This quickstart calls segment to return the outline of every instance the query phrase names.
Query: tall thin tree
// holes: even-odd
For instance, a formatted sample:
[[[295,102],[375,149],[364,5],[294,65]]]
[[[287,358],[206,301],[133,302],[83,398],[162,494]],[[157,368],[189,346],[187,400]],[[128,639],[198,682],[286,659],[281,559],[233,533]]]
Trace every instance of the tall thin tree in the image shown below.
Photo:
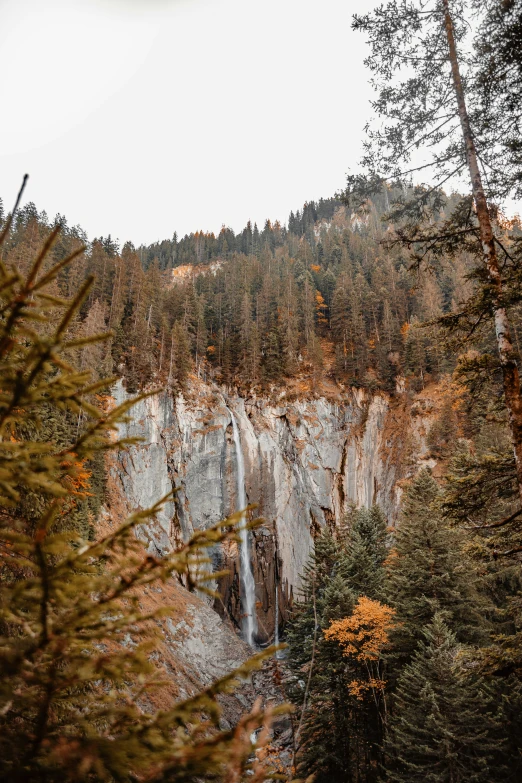
[[[413,198],[402,204],[402,213],[410,218],[408,229],[397,234],[409,247],[421,247],[420,258],[432,252],[454,251],[465,242],[482,261],[483,312],[475,313],[479,324],[486,314],[493,322],[514,451],[520,497],[522,501],[522,399],[519,373],[506,306],[506,293],[494,224],[496,209],[491,203],[498,197],[505,197],[507,184],[516,180],[509,168],[517,165],[495,150],[495,144],[479,110],[480,102],[475,86],[478,82],[477,61],[463,43],[469,33],[471,12],[485,5],[467,0],[390,0],[367,15],[354,17],[353,28],[368,34],[371,53],[366,62],[374,76],[373,83],[378,95],[372,106],[385,123],[378,129],[369,128],[363,165],[367,174],[348,177],[348,193],[358,192],[363,195],[380,188],[386,179],[406,181],[413,175],[419,177],[430,171],[430,184],[413,188]],[[450,220],[433,227],[434,216],[439,216],[445,201],[441,188],[444,183],[466,172],[471,183],[470,199],[461,203]],[[502,184],[485,187],[481,164],[482,158],[498,169],[495,181]],[[419,161],[417,157],[419,149],[429,150],[432,159]]]

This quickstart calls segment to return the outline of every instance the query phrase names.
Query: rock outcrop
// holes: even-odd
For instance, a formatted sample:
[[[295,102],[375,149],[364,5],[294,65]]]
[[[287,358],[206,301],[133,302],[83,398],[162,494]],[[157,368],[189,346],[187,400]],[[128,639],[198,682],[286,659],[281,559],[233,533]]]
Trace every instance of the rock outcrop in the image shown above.
[[[195,694],[241,665],[252,654],[252,650],[236,634],[230,622],[224,622],[202,597],[188,590],[173,577],[164,582],[140,587],[136,593],[141,611],[147,615],[169,608],[168,616],[158,616],[155,621],[161,628],[161,639],[154,652],[153,660],[160,673],[161,687],[147,691],[143,698],[150,709],[168,710],[177,702]],[[123,521],[135,507],[136,494],[129,496],[130,485],[128,474],[123,473],[118,458],[110,456],[107,461],[108,471],[106,501],[97,524],[97,530],[100,535],[107,534]],[[218,695],[218,700],[222,707],[222,722],[224,729],[235,725],[243,714],[251,708],[258,694],[250,680],[231,693]],[[154,527],[144,535],[149,546],[157,546],[151,542],[160,532]],[[138,466],[141,449],[132,450]],[[132,488],[138,495],[141,490],[139,480]],[[155,451],[149,443],[148,450],[151,454]],[[157,483],[149,491],[159,488]]]
[[[236,458],[229,407],[238,421],[244,460],[247,498],[265,522],[253,533],[252,557],[256,582],[258,641],[267,642],[274,634],[276,584],[278,588],[280,623],[284,623],[286,610],[299,588],[300,577],[316,533],[323,525],[338,525],[351,502],[361,507],[379,503],[392,523],[396,516],[400,494],[399,483],[412,452],[422,456],[425,429],[418,413],[413,427],[409,403],[395,400],[392,405],[386,395],[354,390],[330,397],[286,400],[283,394],[276,402],[258,396],[245,399],[193,378],[187,393],[174,398],[165,393],[139,401],[132,411],[132,421],[123,434],[143,440],[120,458],[120,480],[131,505],[145,508],[174,488],[177,493],[148,531],[149,546],[163,552],[177,540],[188,537],[197,529],[206,528],[237,510]],[[240,628],[241,620],[237,547],[231,545],[212,554],[216,571],[226,567],[230,573],[219,585],[221,600],[215,608],[229,617]],[[127,397],[121,382],[113,392],[118,403]]]

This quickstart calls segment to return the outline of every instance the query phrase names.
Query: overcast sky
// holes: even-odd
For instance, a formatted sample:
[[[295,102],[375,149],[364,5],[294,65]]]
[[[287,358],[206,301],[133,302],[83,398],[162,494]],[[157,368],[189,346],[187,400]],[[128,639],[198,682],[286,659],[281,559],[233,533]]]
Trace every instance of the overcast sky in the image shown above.
[[[363,59],[367,53],[363,37],[350,30],[351,13],[373,5],[372,0],[207,0],[0,0],[0,67],[2,75],[2,122],[0,128],[0,195],[9,209],[25,171],[30,174],[26,197],[52,217],[59,212],[67,217],[69,224],[80,224],[90,237],[108,235],[140,244],[200,229],[218,231],[223,223],[239,231],[249,218],[262,224],[266,217],[286,221],[289,211],[300,207],[304,201],[330,195],[343,186],[347,170],[357,165],[371,94]]]

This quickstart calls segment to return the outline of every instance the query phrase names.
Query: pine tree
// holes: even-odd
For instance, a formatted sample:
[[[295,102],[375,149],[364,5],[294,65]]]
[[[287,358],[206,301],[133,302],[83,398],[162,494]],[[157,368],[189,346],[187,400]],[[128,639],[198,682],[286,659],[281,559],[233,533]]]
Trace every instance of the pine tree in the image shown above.
[[[189,372],[191,368],[191,360],[189,336],[185,327],[181,321],[177,321],[174,325],[171,336],[171,344],[170,361],[168,379],[168,387],[173,389],[175,393],[184,390]]]
[[[500,731],[498,710],[486,685],[467,668],[455,636],[445,624],[441,614],[436,613],[432,621],[424,630],[424,638],[410,663],[401,674],[397,686],[394,710],[389,723],[389,734],[386,744],[386,779],[395,783],[489,783],[507,779],[497,757],[502,751],[502,743],[498,738]]]
[[[263,366],[262,366],[264,379],[268,382],[276,382],[280,381],[284,373],[284,355],[281,346],[281,342],[278,330],[275,326],[270,331],[267,336],[264,348]]]
[[[340,544],[326,528],[316,539],[314,551],[305,570],[302,587],[302,600],[296,605],[287,635],[289,649],[288,664],[293,677],[289,684],[289,692],[298,707],[298,713],[294,723],[298,770],[306,777],[313,772],[318,783],[342,783],[350,778],[354,755],[354,743],[351,737],[350,715],[346,708],[347,680],[342,676],[345,667],[339,646],[326,643],[320,630],[330,622],[352,612],[356,597],[336,571],[341,555]]]
[[[305,568],[302,580],[300,600],[295,606],[287,637],[292,665],[299,669],[310,661],[312,655],[315,621],[315,616],[320,617],[324,608],[325,592],[336,569],[342,553],[339,543],[332,535],[328,528],[324,528],[314,541],[314,549]],[[353,604],[353,599],[349,598],[349,604]]]
[[[404,339],[404,359],[406,374],[413,375],[420,379],[417,390],[424,388],[425,380],[425,376],[428,364],[428,358],[427,354],[428,342],[425,331],[420,328],[419,320],[415,315],[410,322],[405,323],[401,329]],[[418,385],[414,383],[414,388]]]
[[[393,635],[393,658],[403,663],[408,662],[422,637],[423,628],[430,623],[437,612],[441,612],[449,626],[461,642],[481,639],[482,612],[483,606],[476,589],[474,571],[462,552],[458,532],[451,529],[443,519],[440,510],[440,491],[429,470],[424,467],[409,486],[404,498],[401,517],[395,536],[393,547],[387,562],[387,602],[396,609],[398,626]]]
[[[282,325],[281,329],[282,337],[282,343],[285,359],[285,368],[287,373],[291,375],[297,370],[297,363],[299,340],[299,328],[298,305],[296,293],[297,288],[293,274],[287,274],[283,295],[282,312]]]
[[[96,380],[102,377],[106,377],[112,371],[112,361],[106,341],[90,343],[84,347],[80,352],[78,364],[80,370],[89,369]],[[85,319],[78,330],[80,337],[89,337],[104,334],[106,329],[106,309],[105,305],[96,299],[90,308]]]
[[[354,509],[348,514],[344,524],[348,527],[344,545],[344,549],[339,568],[339,572],[356,595],[362,595],[377,599],[383,596],[385,574],[383,564],[386,557],[386,520],[383,513],[378,506],[374,505],[371,509]]]
[[[331,323],[332,331],[336,344],[336,365],[339,373],[346,373],[348,370],[350,356],[353,356],[354,346],[351,338],[350,319],[350,300],[349,285],[347,276],[339,276],[332,300],[331,317]]]
[[[301,294],[301,326],[303,333],[306,346],[313,345],[315,335],[315,304],[314,287],[310,273],[305,273]]]
[[[467,250],[475,260],[472,276],[477,285],[474,294],[453,313],[449,313],[440,321],[467,346],[478,325],[487,322],[496,350],[496,365],[500,374],[516,466],[519,498],[522,503],[522,395],[517,354],[514,344],[510,306],[520,302],[520,285],[512,285],[520,267],[519,247],[513,254],[498,240],[496,200],[520,191],[520,161],[518,140],[506,155],[520,128],[519,100],[513,97],[520,82],[519,58],[509,50],[510,78],[506,79],[505,44],[497,36],[499,29],[514,40],[520,27],[517,13],[510,15],[510,1],[502,12],[496,4],[448,0],[414,0],[405,4],[390,0],[368,14],[354,16],[352,27],[368,34],[371,52],[366,62],[372,73],[377,96],[373,106],[384,122],[380,127],[370,128],[363,163],[369,177],[349,176],[350,185],[363,197],[389,180],[403,182],[421,169],[431,171],[431,185],[414,187],[411,198],[398,198],[395,211],[389,215],[402,223],[396,235],[400,244],[413,251],[417,267]],[[448,219],[433,225],[448,201],[441,188],[451,175],[465,171],[470,185],[467,197],[460,199]],[[481,54],[488,53],[491,71],[486,78],[489,88],[476,90],[485,81],[479,58],[466,55],[473,43]],[[479,29],[476,41],[466,40],[473,28],[468,22],[479,8],[486,9],[486,22]],[[412,166],[411,155],[413,148],[423,149],[423,163]],[[498,101],[506,113],[502,118],[488,110]],[[495,172],[491,179],[483,174],[482,166]]]
[[[259,376],[260,354],[257,327],[252,318],[252,314],[251,301],[248,292],[245,292],[241,303],[240,318],[240,335],[241,341],[240,352],[239,369],[242,380],[248,384],[255,384]]]

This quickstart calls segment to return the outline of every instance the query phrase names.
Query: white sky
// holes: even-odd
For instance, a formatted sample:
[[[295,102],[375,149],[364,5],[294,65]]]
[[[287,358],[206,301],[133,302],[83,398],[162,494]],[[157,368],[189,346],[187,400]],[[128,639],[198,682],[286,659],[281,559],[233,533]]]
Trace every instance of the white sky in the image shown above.
[[[0,125],[0,195],[9,210],[25,171],[31,175],[25,196],[52,217],[58,212],[66,216],[70,225],[80,224],[90,237],[106,235],[140,244],[200,229],[218,231],[223,223],[239,231],[249,218],[261,225],[266,217],[286,221],[289,211],[300,207],[305,200],[326,197],[343,187],[347,169],[357,166],[371,94],[363,59],[367,53],[363,36],[350,30],[351,15],[375,3],[368,0],[135,0],[0,0],[0,56],[2,121]]]

